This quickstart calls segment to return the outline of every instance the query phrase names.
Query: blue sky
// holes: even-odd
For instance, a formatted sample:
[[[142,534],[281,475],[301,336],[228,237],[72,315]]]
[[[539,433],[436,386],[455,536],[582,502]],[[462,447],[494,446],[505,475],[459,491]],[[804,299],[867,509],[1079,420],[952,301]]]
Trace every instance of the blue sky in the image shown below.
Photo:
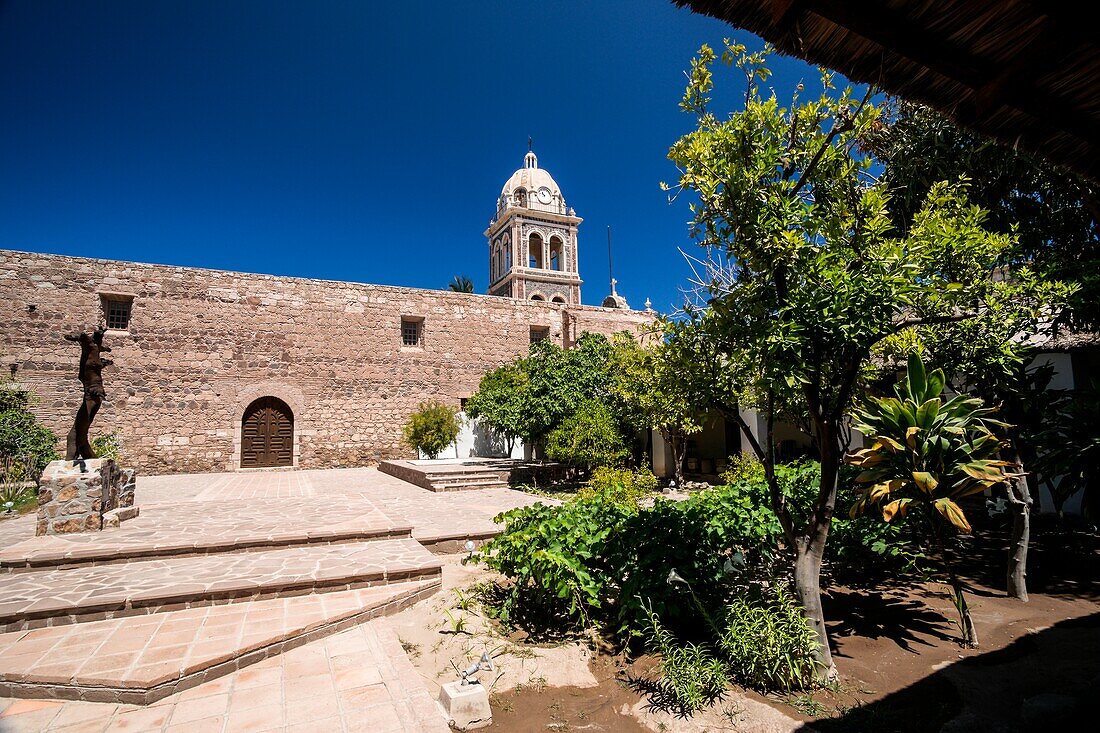
[[[725,35],[759,46],[756,37],[658,0],[627,2],[441,2],[114,1],[0,0],[0,247],[4,248],[442,289],[455,273],[471,276],[479,293],[487,288],[485,229],[504,181],[520,166],[530,134],[541,165],[553,174],[580,217],[580,265],[585,303],[598,303],[607,292],[606,226],[613,228],[615,271],[622,292],[636,308],[649,296],[660,311],[675,307],[689,271],[677,248],[689,248],[686,202],[670,205],[657,184],[677,177],[666,150],[693,122],[677,108],[690,58],[703,41],[718,47]],[[816,80],[816,71],[798,61],[776,58],[773,84],[783,96],[801,79]]]

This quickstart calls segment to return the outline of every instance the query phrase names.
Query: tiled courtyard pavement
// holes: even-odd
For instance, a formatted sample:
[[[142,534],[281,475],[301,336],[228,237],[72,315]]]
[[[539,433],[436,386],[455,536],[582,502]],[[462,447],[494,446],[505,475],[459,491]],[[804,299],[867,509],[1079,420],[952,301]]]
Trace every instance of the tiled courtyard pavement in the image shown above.
[[[0,698],[0,730],[4,733],[97,733],[105,731],[166,731],[172,733],[216,733],[220,731],[279,731],[309,733],[444,733],[449,729],[385,620],[379,619],[260,662],[239,671],[146,706],[63,701]]]
[[[147,705],[0,698],[0,731],[169,730],[208,731],[444,731],[447,725],[384,619],[375,619],[333,635],[312,641]],[[412,526],[412,535],[425,542],[483,536],[494,531],[492,516],[511,507],[532,503],[534,497],[503,489],[441,494],[429,492],[368,468],[342,470],[147,477],[139,479],[138,500],[144,515],[132,523],[131,539],[153,527],[169,527],[172,516],[181,517],[179,527],[162,532],[163,538],[184,536],[186,525],[204,541],[220,541],[219,535],[278,533],[281,521],[287,529],[299,528],[302,516],[322,517],[325,526],[370,524],[373,509],[389,517],[396,528]],[[317,596],[273,600],[253,600],[188,612],[205,619],[199,627],[186,630],[191,636],[206,634],[203,651],[218,656],[217,632],[206,633],[210,620],[236,609],[256,609],[252,618],[262,621],[269,612],[272,629],[294,626],[286,608]],[[67,645],[87,643],[89,656],[96,641],[69,633],[94,627],[90,623],[41,630],[40,645],[52,644],[50,654]],[[34,535],[32,519],[0,520],[0,546],[23,541]],[[0,572],[0,603],[7,599],[25,572]],[[291,558],[293,554],[331,553],[336,546],[310,544],[277,550]],[[171,629],[157,638],[155,631],[141,654],[170,654],[153,651],[152,640],[176,643]],[[134,649],[120,649],[113,654],[126,656],[131,670],[146,666],[146,658],[134,658]],[[240,502],[259,508],[255,523],[241,516]],[[77,567],[76,572],[112,570],[113,564]],[[231,633],[258,639],[262,635],[254,629],[235,629]],[[96,675],[96,665],[81,659],[84,676]],[[36,648],[32,645],[21,649],[29,660]],[[224,518],[237,516],[240,529]],[[273,614],[264,604],[282,609]],[[112,642],[107,634],[100,643]]]

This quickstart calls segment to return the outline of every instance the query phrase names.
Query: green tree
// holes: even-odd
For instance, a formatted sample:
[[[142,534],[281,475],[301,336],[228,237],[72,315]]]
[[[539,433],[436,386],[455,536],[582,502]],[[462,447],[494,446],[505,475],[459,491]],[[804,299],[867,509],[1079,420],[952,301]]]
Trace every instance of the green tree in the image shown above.
[[[943,537],[950,528],[969,535],[972,529],[958,501],[1004,482],[1009,477],[1003,467],[1013,464],[998,459],[1000,441],[991,428],[1004,425],[991,417],[993,410],[974,397],[958,396],[943,402],[945,378],[941,369],[927,374],[922,359],[915,353],[908,358],[907,378],[896,388],[896,397],[884,398],[869,397],[855,412],[855,426],[873,445],[849,455],[849,462],[862,470],[855,480],[866,487],[850,511],[853,518],[873,505],[880,505],[885,522],[917,512],[932,536],[950,580],[959,614],[964,644],[975,647],[979,644],[960,581],[947,555]]]
[[[579,466],[590,472],[592,468],[622,465],[629,456],[629,450],[616,420],[605,403],[592,399],[584,402],[548,434],[546,441],[546,455],[553,460],[562,461]]]
[[[862,141],[885,166],[884,178],[893,193],[889,205],[894,222],[903,233],[908,230],[932,186],[939,181],[971,180],[970,199],[989,213],[986,227],[997,233],[1014,233],[1014,245],[1006,252],[1001,264],[1028,263],[1041,278],[1078,284],[1071,302],[1072,321],[1081,327],[1100,328],[1100,188],[1096,183],[1033,154],[960,127],[942,114],[917,103],[893,99],[880,123],[869,128]]]
[[[608,368],[613,349],[608,339],[599,334],[583,333],[572,349],[565,350],[546,339],[531,344],[528,356],[488,373],[480,382],[478,390],[467,402],[467,415],[486,421],[488,426],[507,435],[522,438],[527,445],[533,446],[539,443],[583,402],[590,399],[607,400]]]
[[[59,458],[57,451],[58,436],[40,423],[30,409],[36,403],[36,397],[32,391],[9,380],[0,381],[0,455],[14,461],[20,472],[30,470],[34,476],[18,475],[19,480],[37,479],[48,463]]]
[[[999,404],[1009,426],[1001,455],[1017,467],[1004,489],[1014,518],[1006,583],[1009,595],[1027,601],[1026,570],[1031,508],[1038,489],[1036,437],[1051,417],[1045,370],[1029,368],[1039,344],[1067,320],[1073,327],[1096,327],[1100,320],[1100,191],[1094,183],[1031,154],[959,127],[940,113],[919,104],[891,99],[883,124],[871,127],[863,142],[885,166],[884,177],[894,191],[889,206],[897,229],[907,231],[933,183],[944,180],[970,180],[970,199],[987,211],[986,228],[1013,236],[1013,244],[998,260],[1005,277],[976,320],[921,329],[920,343],[932,364],[943,368],[953,389],[970,392],[991,404]]]
[[[465,276],[456,275],[448,285],[448,289],[455,292],[466,293],[474,293],[474,285],[471,279]]]
[[[526,397],[526,389],[528,382],[527,373],[519,363],[502,366],[489,372],[480,380],[478,391],[467,400],[465,411],[468,417],[478,420],[506,438],[509,443],[508,452],[510,456],[515,439],[524,436],[527,426],[525,411]]]
[[[857,146],[879,117],[869,89],[860,101],[850,89],[836,90],[831,75],[823,71],[821,93],[813,95],[798,87],[788,107],[763,92],[769,49],[749,55],[741,45],[727,44],[720,60],[738,68],[747,80],[743,110],[721,117],[709,111],[716,54],[705,45],[693,63],[682,107],[697,117],[697,128],[676,142],[668,155],[680,168],[679,189],[692,195],[693,236],[711,251],[706,280],[709,307],[729,364],[738,371],[741,404],[762,410],[769,433],[760,450],[768,476],[773,507],[795,556],[793,570],[796,594],[816,635],[821,675],[835,675],[820,601],[820,572],[837,494],[847,416],[873,348],[887,337],[917,326],[974,318],[990,288],[993,266],[1012,238],[983,230],[984,212],[967,203],[965,185],[935,184],[904,237],[895,233],[890,216],[888,184],[873,177],[874,161]],[[774,479],[775,456],[770,428],[777,414],[792,414],[804,420],[820,459],[820,483],[805,518],[796,521]]]
[[[429,401],[420,404],[416,412],[411,415],[404,429],[404,437],[407,444],[425,454],[431,459],[435,459],[445,449],[454,443],[461,429],[461,422],[455,408],[438,401]]]
[[[675,478],[679,486],[684,484],[683,461],[688,436],[701,431],[700,414],[706,410],[706,396],[694,390],[696,382],[692,377],[697,365],[690,340],[678,337],[678,332],[673,326],[666,326],[663,338],[646,345],[639,344],[629,333],[618,336],[614,342],[615,354],[613,361],[611,391],[628,423],[641,430],[656,429],[672,451]]]

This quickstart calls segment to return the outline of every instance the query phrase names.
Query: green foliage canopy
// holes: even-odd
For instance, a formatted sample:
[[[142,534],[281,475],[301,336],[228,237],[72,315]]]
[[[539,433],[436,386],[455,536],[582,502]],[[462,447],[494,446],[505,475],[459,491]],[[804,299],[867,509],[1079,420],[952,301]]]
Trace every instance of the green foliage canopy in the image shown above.
[[[553,460],[561,461],[589,468],[621,465],[631,454],[616,420],[605,403],[594,399],[584,402],[548,434],[546,441],[546,455]]]
[[[490,372],[482,378],[477,392],[467,401],[466,412],[470,417],[483,420],[489,427],[509,437],[518,437],[531,444],[541,441],[568,416],[577,410],[583,402],[594,399],[607,401],[608,368],[612,352],[611,342],[599,334],[583,333],[572,349],[565,350],[546,339],[531,344],[528,356]]]
[[[35,395],[29,390],[19,385],[4,381],[0,386],[0,455],[15,459],[30,457],[30,469],[37,477],[49,462],[58,458],[57,450],[58,438],[52,431],[40,424],[29,408],[35,403]]]
[[[890,184],[874,176],[875,161],[860,145],[881,118],[870,89],[859,99],[851,88],[836,89],[830,72],[822,72],[820,93],[808,93],[801,84],[787,105],[765,89],[770,48],[749,55],[742,45],[728,43],[720,56],[705,45],[693,62],[681,108],[696,116],[696,128],[675,143],[668,154],[679,170],[678,192],[689,195],[693,236],[710,251],[701,283],[718,341],[727,350],[721,362],[736,373],[743,406],[762,408],[768,423],[779,413],[803,416],[822,462],[818,493],[803,523],[797,525],[781,494],[773,488],[771,500],[789,543],[798,549],[794,566],[797,595],[818,635],[821,669],[827,676],[833,669],[819,593],[820,571],[837,495],[842,424],[861,385],[861,376],[875,348],[884,340],[914,327],[975,318],[993,288],[994,266],[1014,244],[1013,236],[985,230],[985,211],[969,203],[964,182],[938,182],[929,187],[905,231],[897,231],[890,212]],[[738,68],[746,81],[743,109],[726,116],[709,110],[714,83],[713,66],[718,62]],[[766,464],[771,465],[770,435],[764,442]]]
[[[1100,322],[1100,188],[1095,183],[1032,154],[959,127],[941,113],[916,103],[894,99],[889,102],[885,115],[863,135],[862,143],[885,167],[883,179],[892,191],[889,207],[892,220],[902,234],[910,228],[929,191],[938,181],[970,180],[969,199],[988,212],[987,228],[1002,234],[1013,234],[1013,245],[1005,252],[1000,264],[1016,266],[1027,264],[1043,280],[1058,280],[1077,285],[1070,302],[1076,324],[1095,329]]]

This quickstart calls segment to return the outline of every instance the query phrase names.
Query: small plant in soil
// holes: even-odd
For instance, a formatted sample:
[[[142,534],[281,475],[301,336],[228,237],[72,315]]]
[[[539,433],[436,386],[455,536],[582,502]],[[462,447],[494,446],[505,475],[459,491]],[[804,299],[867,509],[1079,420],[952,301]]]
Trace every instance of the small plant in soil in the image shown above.
[[[421,652],[419,644],[398,638],[404,652],[413,658],[419,657]]]
[[[445,623],[446,628],[444,632],[455,634],[462,634],[469,633],[467,629],[468,623],[468,618],[461,614],[453,615],[449,609],[444,609]]]
[[[801,714],[808,717],[818,717],[826,711],[825,705],[818,701],[810,694],[800,694],[798,695],[787,695],[784,699],[785,702]]]
[[[474,601],[473,597],[465,594],[459,589],[455,589],[456,603],[456,607],[464,611],[470,611]]]

